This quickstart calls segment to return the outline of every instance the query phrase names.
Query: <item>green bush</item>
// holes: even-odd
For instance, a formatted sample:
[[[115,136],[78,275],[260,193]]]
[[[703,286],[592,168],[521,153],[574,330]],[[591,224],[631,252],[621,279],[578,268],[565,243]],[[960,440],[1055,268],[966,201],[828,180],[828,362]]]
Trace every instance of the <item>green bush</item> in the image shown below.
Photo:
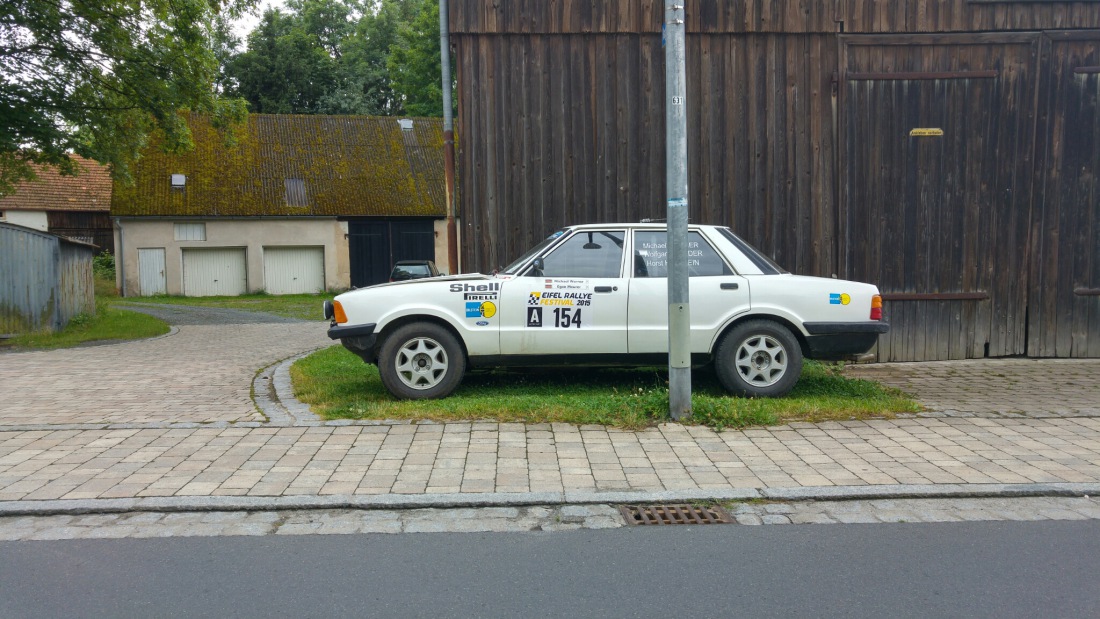
[[[114,280],[116,276],[115,265],[115,258],[111,252],[106,251],[93,258],[93,271],[95,276],[102,279]]]

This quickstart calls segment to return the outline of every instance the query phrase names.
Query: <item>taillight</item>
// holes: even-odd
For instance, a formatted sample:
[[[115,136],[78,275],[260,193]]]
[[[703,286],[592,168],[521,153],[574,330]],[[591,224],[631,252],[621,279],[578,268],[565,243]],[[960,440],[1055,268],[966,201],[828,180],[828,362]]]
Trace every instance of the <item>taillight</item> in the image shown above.
[[[874,295],[872,298],[870,316],[870,320],[881,321],[882,319],[882,299],[880,295]]]
[[[335,321],[340,324],[348,322],[348,319],[339,301],[333,301]]]

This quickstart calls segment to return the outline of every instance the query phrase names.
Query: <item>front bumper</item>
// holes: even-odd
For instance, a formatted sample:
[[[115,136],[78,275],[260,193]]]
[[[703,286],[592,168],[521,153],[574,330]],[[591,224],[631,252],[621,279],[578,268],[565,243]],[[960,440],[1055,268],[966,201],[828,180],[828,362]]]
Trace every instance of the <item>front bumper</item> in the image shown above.
[[[376,362],[377,354],[377,335],[375,331],[376,323],[343,327],[331,324],[328,334],[331,339],[339,339],[344,347],[361,358],[364,362],[372,364]]]
[[[840,360],[847,359],[867,353],[877,343],[878,335],[889,332],[889,324],[881,321],[846,323],[831,322],[803,323],[809,335],[807,339],[808,357],[820,360]]]
[[[340,339],[356,337],[373,336],[375,330],[376,324],[369,324],[349,326],[338,326],[332,323],[328,332],[329,339]]]

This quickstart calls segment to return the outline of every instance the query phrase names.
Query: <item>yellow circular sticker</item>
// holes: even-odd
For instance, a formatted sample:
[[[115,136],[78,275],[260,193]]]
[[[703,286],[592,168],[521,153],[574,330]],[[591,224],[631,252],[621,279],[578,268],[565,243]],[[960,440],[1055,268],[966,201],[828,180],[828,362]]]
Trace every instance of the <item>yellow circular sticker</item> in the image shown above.
[[[495,304],[490,301],[486,301],[481,304],[479,309],[482,316],[486,318],[492,318],[495,314],[497,310],[496,309]]]
[[[842,293],[840,299],[841,304],[846,306],[850,303],[851,299],[850,295],[846,293]]]

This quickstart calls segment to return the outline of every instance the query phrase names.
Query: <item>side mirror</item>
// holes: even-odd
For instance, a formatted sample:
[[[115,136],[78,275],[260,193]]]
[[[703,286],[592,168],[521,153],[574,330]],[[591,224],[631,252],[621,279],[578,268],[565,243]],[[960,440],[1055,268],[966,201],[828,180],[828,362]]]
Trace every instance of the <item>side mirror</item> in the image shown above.
[[[544,263],[542,257],[537,258],[532,262],[531,275],[537,277],[543,275]]]

